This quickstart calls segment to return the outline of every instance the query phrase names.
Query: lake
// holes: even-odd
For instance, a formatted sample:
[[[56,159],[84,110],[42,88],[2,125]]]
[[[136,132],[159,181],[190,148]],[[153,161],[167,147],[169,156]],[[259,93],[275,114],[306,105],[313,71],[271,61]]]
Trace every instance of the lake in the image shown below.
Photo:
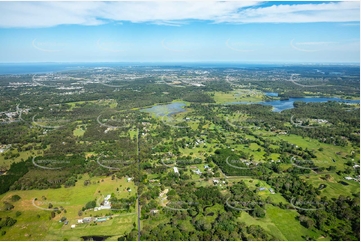
[[[273,106],[273,111],[276,112],[280,112],[287,109],[291,109],[294,108],[293,103],[296,102],[307,102],[305,103],[314,102],[323,102],[332,101],[349,103],[358,104],[360,103],[360,100],[352,100],[344,99],[333,97],[327,98],[329,97],[301,97],[297,98],[290,98],[287,100],[261,101],[263,102],[236,102],[226,103],[227,105],[232,104],[260,104],[264,105]],[[269,94],[268,96],[278,96],[278,93],[265,93],[266,95]]]

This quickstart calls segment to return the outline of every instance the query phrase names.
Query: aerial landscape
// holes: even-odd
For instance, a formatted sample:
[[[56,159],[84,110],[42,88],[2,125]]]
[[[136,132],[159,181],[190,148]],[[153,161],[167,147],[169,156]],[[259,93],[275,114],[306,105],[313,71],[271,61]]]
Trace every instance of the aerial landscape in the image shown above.
[[[360,241],[360,2],[252,2],[230,1],[190,2],[180,1],[158,2],[150,1],[88,2],[15,2],[0,2],[0,157],[0,240],[5,241],[190,241],[236,241],[247,240],[270,241]]]

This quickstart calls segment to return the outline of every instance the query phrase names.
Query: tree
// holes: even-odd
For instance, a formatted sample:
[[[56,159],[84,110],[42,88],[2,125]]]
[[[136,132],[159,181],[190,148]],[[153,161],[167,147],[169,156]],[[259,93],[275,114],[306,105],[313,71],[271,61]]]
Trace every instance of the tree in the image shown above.
[[[15,207],[11,204],[7,202],[4,202],[4,210],[10,210],[14,208]]]
[[[262,218],[265,217],[265,213],[264,211],[260,206],[256,205],[252,213],[252,215],[258,217]]]
[[[20,196],[15,194],[15,195],[12,196],[11,199],[12,202],[15,202],[21,199],[21,197]]]

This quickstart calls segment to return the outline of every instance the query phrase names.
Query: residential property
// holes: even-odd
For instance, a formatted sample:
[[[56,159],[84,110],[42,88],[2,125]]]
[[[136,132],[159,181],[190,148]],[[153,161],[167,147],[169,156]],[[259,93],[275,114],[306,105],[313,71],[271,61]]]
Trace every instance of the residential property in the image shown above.
[[[160,211],[156,209],[152,209],[151,211],[150,209],[150,213],[153,215],[159,212]]]
[[[103,222],[107,221],[108,218],[106,217],[102,217],[100,218],[96,218],[95,222]]]
[[[92,218],[90,217],[86,217],[82,219],[83,223],[90,223],[92,220]]]
[[[199,175],[203,174],[202,173],[199,169],[195,170],[191,170],[194,172]]]
[[[99,207],[95,207],[94,210],[95,211],[109,209],[111,209],[111,202],[109,201],[111,197],[111,195],[107,195],[104,199],[103,205],[102,205]]]
[[[159,194],[159,197],[163,197],[164,195],[168,193],[169,189],[165,189],[164,191]]]
[[[179,174],[178,168],[177,167],[173,167],[174,171],[174,173],[178,173]]]

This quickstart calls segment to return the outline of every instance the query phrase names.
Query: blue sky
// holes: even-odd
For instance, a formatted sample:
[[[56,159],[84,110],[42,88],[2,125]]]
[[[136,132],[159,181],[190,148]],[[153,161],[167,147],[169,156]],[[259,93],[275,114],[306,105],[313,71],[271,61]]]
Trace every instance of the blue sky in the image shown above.
[[[162,2],[146,1],[116,2],[68,2],[0,2],[0,63],[15,62],[244,62],[258,62],[267,63],[271,62],[296,63],[335,62],[360,62],[360,2],[244,2],[239,1],[217,2],[172,1]]]

